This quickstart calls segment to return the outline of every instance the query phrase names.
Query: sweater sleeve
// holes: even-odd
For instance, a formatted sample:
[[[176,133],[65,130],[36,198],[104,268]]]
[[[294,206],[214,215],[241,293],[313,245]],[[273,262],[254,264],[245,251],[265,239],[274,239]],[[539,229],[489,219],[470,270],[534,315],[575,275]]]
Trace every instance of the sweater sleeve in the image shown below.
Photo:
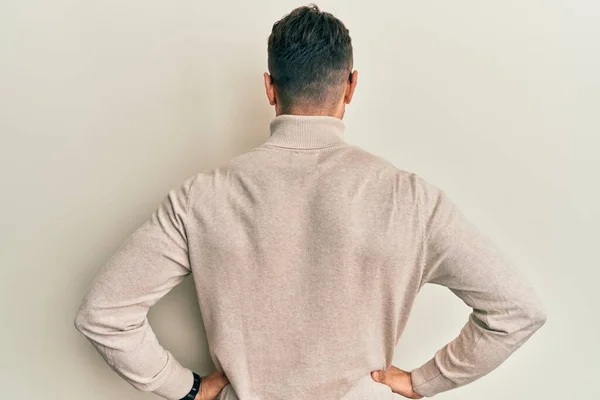
[[[420,200],[422,220],[424,272],[421,284],[432,283],[447,287],[467,305],[473,309],[467,321],[456,338],[437,351],[431,359],[411,372],[414,392],[427,397],[470,383],[495,369],[538,330],[546,321],[546,314],[533,290],[524,277],[489,238],[478,229],[456,206],[444,191],[416,176],[417,193]]]
[[[125,380],[138,390],[151,392],[170,400],[177,400],[185,396],[193,385],[193,374],[191,370],[182,366],[171,354],[160,345],[147,319],[148,310],[191,272],[189,260],[185,223],[189,200],[195,177],[190,177],[178,187],[171,190],[146,222],[129,237],[96,275],[84,297],[74,321],[75,326],[93,345],[112,369]]]

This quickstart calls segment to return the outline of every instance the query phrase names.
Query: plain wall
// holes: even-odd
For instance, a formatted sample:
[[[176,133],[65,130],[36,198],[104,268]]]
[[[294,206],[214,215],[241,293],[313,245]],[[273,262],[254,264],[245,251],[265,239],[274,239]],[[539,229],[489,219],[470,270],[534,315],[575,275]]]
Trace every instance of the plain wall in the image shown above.
[[[200,170],[210,168],[263,142],[268,136],[268,124],[274,114],[265,97],[262,74],[266,69],[266,41],[273,23],[300,3],[289,1],[188,1],[127,0],[91,2],[71,0],[0,0],[0,178],[1,186],[0,399],[147,399],[156,397],[136,391],[116,375],[72,323],[88,284],[120,244],[147,219],[169,189]],[[318,5],[340,17],[351,31],[359,80],[353,103],[347,108],[345,139],[383,157],[443,188],[464,212],[510,256],[536,288],[548,314],[548,323],[496,371],[468,386],[437,396],[442,399],[599,399],[600,313],[598,242],[599,211],[600,5],[597,1],[547,0],[482,2],[462,1],[321,1]],[[418,366],[459,333],[470,310],[444,287],[426,286],[417,302],[397,351],[394,364],[407,370]],[[185,365],[207,375],[213,369],[192,281],[189,277],[150,311],[150,321],[162,344]]]

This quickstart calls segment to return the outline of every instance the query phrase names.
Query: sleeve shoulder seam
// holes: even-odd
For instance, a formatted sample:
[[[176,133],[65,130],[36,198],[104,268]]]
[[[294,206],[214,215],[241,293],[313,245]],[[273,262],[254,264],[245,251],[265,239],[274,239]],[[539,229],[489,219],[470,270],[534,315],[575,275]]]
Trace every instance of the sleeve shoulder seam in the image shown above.
[[[190,204],[192,203],[192,199],[195,186],[196,183],[198,178],[198,174],[197,174],[192,177],[193,179],[187,199],[185,213],[185,221],[187,225],[188,223]]]
[[[187,232],[187,227],[189,227],[189,212],[191,205],[195,186],[198,179],[198,174],[196,174],[190,178],[193,179],[189,192],[187,196],[185,210],[184,221],[184,225],[186,228],[186,242],[188,241]]]
[[[419,177],[413,172],[413,178],[415,183],[416,203],[417,210],[418,212],[420,236],[420,243],[418,255],[418,260],[419,260],[422,273],[419,288],[423,286],[425,282],[425,254],[426,236],[425,229],[423,212],[422,207],[422,201],[420,191],[421,190],[418,186]]]

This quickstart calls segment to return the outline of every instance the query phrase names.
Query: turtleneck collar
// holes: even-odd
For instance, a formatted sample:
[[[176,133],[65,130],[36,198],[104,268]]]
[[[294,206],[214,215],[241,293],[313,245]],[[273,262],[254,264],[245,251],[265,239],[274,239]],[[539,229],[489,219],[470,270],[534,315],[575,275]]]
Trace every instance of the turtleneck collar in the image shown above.
[[[280,147],[300,149],[314,149],[334,147],[346,144],[344,140],[345,123],[340,119],[332,116],[312,115],[297,115],[283,114],[274,118],[270,124],[270,137],[264,144]]]

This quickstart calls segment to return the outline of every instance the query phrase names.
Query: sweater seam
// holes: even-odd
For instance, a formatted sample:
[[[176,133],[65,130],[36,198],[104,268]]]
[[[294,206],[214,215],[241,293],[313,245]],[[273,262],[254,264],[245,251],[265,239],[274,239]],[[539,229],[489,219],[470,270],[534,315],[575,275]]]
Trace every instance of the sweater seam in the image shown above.
[[[271,144],[265,144],[256,148],[257,149],[261,148],[269,150],[275,150],[275,151],[279,149],[286,150],[290,151],[294,153],[323,153],[351,146],[350,144],[346,143],[342,144],[337,144],[329,146],[313,148],[302,148],[290,146],[291,147]]]
[[[421,268],[422,274],[420,282],[419,289],[425,284],[425,250],[426,234],[425,230],[424,219],[422,211],[422,203],[420,193],[418,188],[416,186],[417,200],[417,205],[419,222],[421,241],[419,248],[418,256],[421,264]],[[413,177],[416,178],[416,174],[413,173]],[[415,184],[417,181],[415,178]]]
[[[423,385],[430,382],[435,379],[441,376],[452,384],[452,386],[456,387],[456,383],[455,383],[444,375],[441,371],[441,370],[437,364],[437,362],[434,357],[433,361],[435,365],[439,372],[437,375],[428,380],[424,382],[414,386],[415,388]],[[485,333],[486,332],[480,332],[479,336],[470,350],[472,351],[475,350]],[[467,356],[465,353],[458,361],[458,362],[462,362]]]
[[[443,377],[442,373],[440,371],[438,374],[431,378],[417,385],[414,385],[413,388],[417,388],[430,382],[436,379],[441,376]],[[437,369],[437,364],[436,367]]]
[[[186,233],[185,237],[186,241],[186,245],[188,246],[188,259],[189,257],[189,248],[188,227],[190,226],[189,221],[189,214],[190,206],[192,202],[192,198],[196,182],[197,182],[198,178],[198,174],[196,174],[193,179],[192,184],[191,183],[189,194],[186,196],[187,198],[184,217],[184,228]],[[191,269],[191,259],[190,261],[190,271]]]

